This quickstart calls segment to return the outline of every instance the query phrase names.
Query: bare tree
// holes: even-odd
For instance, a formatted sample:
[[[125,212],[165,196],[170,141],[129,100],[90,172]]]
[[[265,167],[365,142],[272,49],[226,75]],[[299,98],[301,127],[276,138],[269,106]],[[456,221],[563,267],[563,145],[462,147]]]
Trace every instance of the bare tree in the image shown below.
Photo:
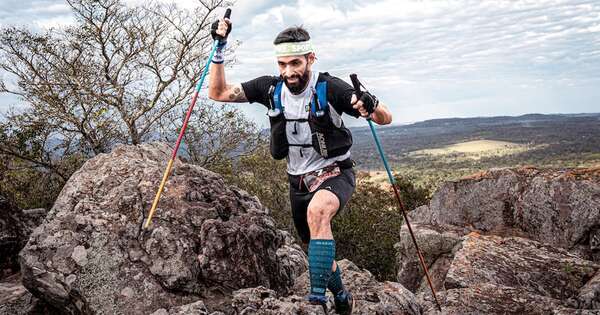
[[[53,29],[42,34],[12,27],[0,31],[0,68],[15,77],[17,84],[14,89],[4,82],[0,82],[0,92],[11,93],[19,96],[29,104],[28,117],[34,122],[42,119],[51,128],[71,140],[73,135],[79,139],[80,150],[91,156],[106,151],[116,143],[138,144],[154,136],[158,131],[159,121],[169,114],[181,111],[181,106],[186,105],[202,72],[204,63],[212,44],[209,32],[209,25],[215,18],[215,9],[228,4],[221,0],[199,0],[200,6],[192,10],[181,10],[173,4],[146,3],[143,7],[127,7],[119,0],[67,0],[76,18],[76,25],[59,29]]]
[[[264,138],[255,124],[240,113],[237,109],[225,104],[221,104],[210,107],[203,106],[194,110],[194,114],[191,118],[184,139],[186,147],[186,151],[190,158],[192,163],[215,170],[220,170],[222,162],[229,162],[240,157],[253,153]]]
[[[73,172],[87,159],[97,154],[109,151],[116,143],[137,144],[151,140],[176,138],[184,115],[213,43],[209,30],[210,23],[216,19],[216,9],[231,4],[223,0],[199,0],[197,8],[189,10],[180,9],[176,5],[152,2],[136,7],[128,7],[119,0],[66,0],[72,9],[76,22],[71,26],[39,32],[13,27],[0,28],[0,72],[8,73],[7,81],[0,80],[0,93],[15,94],[27,104],[24,110],[5,114],[0,124],[0,192],[11,194],[23,205],[49,205]],[[260,134],[257,128],[237,110],[202,99],[198,103],[186,134],[184,147],[191,162],[215,169],[214,165],[232,164],[227,161],[252,150]],[[43,198],[33,199],[29,196],[41,194]]]

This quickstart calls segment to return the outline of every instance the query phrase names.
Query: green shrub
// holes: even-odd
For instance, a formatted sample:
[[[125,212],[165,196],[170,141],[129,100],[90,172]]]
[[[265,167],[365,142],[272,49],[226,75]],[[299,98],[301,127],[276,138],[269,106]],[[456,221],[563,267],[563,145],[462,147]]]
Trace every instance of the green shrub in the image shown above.
[[[395,280],[396,268],[394,244],[399,242],[399,231],[404,221],[391,186],[372,183],[367,175],[359,175],[357,179],[357,186],[344,214],[335,218],[333,222],[333,234],[336,240],[337,259],[348,258],[360,267],[367,269],[379,280]],[[430,193],[427,189],[414,186],[410,180],[395,176],[402,200],[407,208],[411,210],[421,205],[428,203]]]

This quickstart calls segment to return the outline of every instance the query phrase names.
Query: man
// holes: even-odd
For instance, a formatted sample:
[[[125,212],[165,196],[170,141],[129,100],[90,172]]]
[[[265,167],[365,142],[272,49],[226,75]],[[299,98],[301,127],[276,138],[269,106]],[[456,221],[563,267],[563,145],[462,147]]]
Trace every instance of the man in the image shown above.
[[[228,84],[225,78],[223,62],[223,51],[231,26],[230,20],[226,19],[213,23],[212,38],[220,40],[210,71],[209,96],[213,100],[225,102],[257,102],[267,106],[271,125],[271,154],[278,159],[286,158],[289,177],[292,214],[297,232],[304,243],[308,243],[309,268],[311,289],[308,299],[311,303],[325,305],[327,301],[325,294],[327,288],[333,293],[337,314],[351,314],[354,303],[352,295],[343,287],[340,270],[335,262],[335,246],[330,223],[334,216],[340,212],[348,201],[355,188],[355,175],[349,149],[352,143],[350,132],[343,124],[340,115],[344,113],[357,117],[369,117],[378,124],[390,124],[392,119],[388,109],[371,94],[366,91],[358,101],[352,87],[341,79],[322,73],[312,71],[315,55],[308,32],[301,27],[291,27],[279,33],[274,42],[280,76],[264,76],[239,84]]]

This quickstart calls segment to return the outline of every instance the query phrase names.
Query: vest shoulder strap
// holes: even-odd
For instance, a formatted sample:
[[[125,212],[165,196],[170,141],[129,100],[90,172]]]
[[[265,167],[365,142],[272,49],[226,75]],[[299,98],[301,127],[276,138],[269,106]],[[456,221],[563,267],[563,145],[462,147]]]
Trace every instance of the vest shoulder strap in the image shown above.
[[[324,111],[328,111],[327,92],[327,81],[322,81],[317,83],[315,89],[315,94],[311,100],[311,110],[313,114],[320,110]],[[274,88],[273,92],[270,96],[272,99],[272,103],[275,108],[283,111],[284,108],[281,101],[281,94],[283,83],[283,81],[278,81]]]
[[[327,92],[327,81],[322,81],[317,83],[315,89],[315,94],[311,101],[311,110],[314,115],[318,111],[328,111]]]
[[[279,80],[274,88],[274,92],[270,95],[272,98],[272,103],[274,107],[274,109],[278,109],[282,111],[283,111],[283,106],[281,100],[281,92],[283,84],[283,81]]]

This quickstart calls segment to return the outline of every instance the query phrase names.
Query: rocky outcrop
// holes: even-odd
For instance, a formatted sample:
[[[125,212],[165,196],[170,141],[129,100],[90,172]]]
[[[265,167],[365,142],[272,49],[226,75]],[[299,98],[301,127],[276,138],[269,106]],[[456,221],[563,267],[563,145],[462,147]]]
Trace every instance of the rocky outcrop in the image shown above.
[[[41,300],[35,297],[22,285],[21,280],[20,268],[18,260],[18,255],[20,251],[26,244],[31,233],[43,220],[46,214],[46,209],[31,209],[23,210],[18,208],[3,196],[0,196],[0,315],[5,315],[26,314],[30,315],[45,314],[57,314],[55,310]]]
[[[88,161],[67,183],[43,224],[34,229],[20,256],[23,287],[14,277],[0,284],[0,314],[151,314],[155,315],[194,314],[218,315],[249,314],[325,314],[322,308],[307,303],[304,298],[308,290],[307,257],[287,233],[276,229],[269,212],[256,198],[237,188],[226,185],[220,176],[199,167],[176,161],[150,229],[144,231],[142,227],[171,150],[161,143],[137,146],[122,146]],[[600,170],[543,171],[526,168],[494,170],[443,185],[428,206],[421,207],[410,214],[414,230],[442,304],[442,313],[436,310],[406,226],[401,231],[398,245],[398,282],[377,282],[371,274],[348,261],[340,261],[345,285],[354,295],[358,314],[596,314],[600,303]]]
[[[267,209],[255,198],[238,188],[227,186],[219,175],[195,166],[176,160],[150,229],[142,230],[142,224],[149,209],[170,154],[170,148],[161,144],[148,144],[137,146],[119,146],[109,154],[102,154],[88,161],[69,179],[48,215],[44,224],[34,230],[28,243],[20,255],[24,286],[36,296],[65,313],[78,314],[150,314],[154,312],[186,312],[178,307],[192,304],[202,300],[205,306],[213,310],[230,307],[231,292],[243,288],[263,286],[283,295],[290,290],[296,278],[306,270],[306,258],[299,246],[293,244],[289,235],[276,229]],[[192,308],[202,308],[196,304]]]
[[[481,283],[502,287],[516,287],[530,294],[545,296],[558,300],[566,300],[577,295],[579,289],[583,287],[594,275],[600,266],[590,261],[582,259],[559,248],[522,238],[515,237],[484,236],[473,232],[466,236],[462,243],[462,247],[456,254],[446,276],[445,283],[445,289],[475,287]]]
[[[287,315],[291,314],[316,315],[336,314],[331,295],[329,293],[329,302],[325,311],[321,306],[308,304],[305,298],[308,289],[308,272],[304,272],[296,281],[290,294],[282,294],[262,286],[237,290],[233,292],[233,297],[230,304],[222,311],[211,312],[205,303],[201,300],[181,306],[156,310],[152,315],[223,315],[228,314]],[[344,271],[342,276],[346,287],[354,294],[356,301],[354,314],[375,314],[414,315],[421,314],[421,309],[414,295],[400,284],[392,282],[378,283],[369,272],[361,269],[348,260],[343,260],[338,263]]]
[[[353,314],[385,314],[412,315],[421,314],[421,309],[412,293],[401,285],[394,282],[377,282],[370,272],[361,269],[348,260],[343,260],[338,262],[343,272],[342,276],[344,285],[354,296],[356,302]],[[298,278],[293,288],[293,294],[288,296],[281,296],[274,291],[259,287],[236,291],[232,304],[237,314],[263,314],[278,315],[293,314],[320,315],[325,314],[322,308],[318,306],[307,304],[304,297],[309,290],[309,280],[308,272]],[[335,314],[331,297],[328,306],[329,314]]]
[[[562,171],[550,170],[540,170],[533,168],[503,169],[486,171],[461,180],[443,184],[433,197],[429,205],[420,207],[410,214],[410,218],[415,222],[440,226],[447,225],[499,235],[520,236],[543,243],[571,250],[578,245],[586,245],[590,251],[599,243],[592,237],[597,234],[600,227],[600,168]]]
[[[540,170],[531,168],[491,170],[453,182],[445,183],[434,195],[430,204],[417,209],[410,214],[411,223],[443,305],[443,314],[504,314],[508,313],[547,314],[592,314],[598,312],[600,289],[598,254],[600,239],[600,169],[560,170]],[[423,277],[411,239],[405,227],[401,230],[401,242],[397,244],[399,269],[398,281],[418,294],[424,313],[437,313],[430,291]]]

